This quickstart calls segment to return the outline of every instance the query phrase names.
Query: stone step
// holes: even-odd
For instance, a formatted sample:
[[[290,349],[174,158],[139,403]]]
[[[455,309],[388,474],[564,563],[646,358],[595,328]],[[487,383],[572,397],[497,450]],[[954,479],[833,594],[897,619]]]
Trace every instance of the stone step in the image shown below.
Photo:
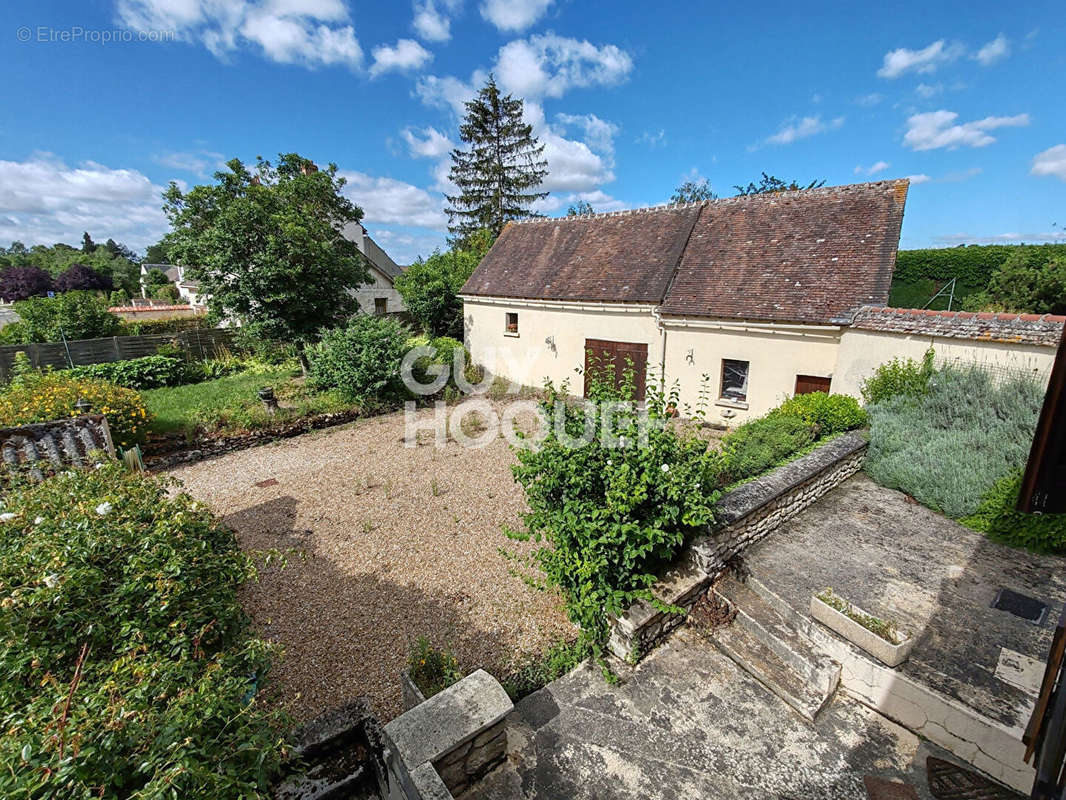
[[[840,665],[818,652],[812,642],[770,603],[734,578],[726,578],[715,587],[716,594],[738,611],[732,625],[715,629],[712,639],[723,652],[809,721],[813,721],[835,691],[840,680]]]

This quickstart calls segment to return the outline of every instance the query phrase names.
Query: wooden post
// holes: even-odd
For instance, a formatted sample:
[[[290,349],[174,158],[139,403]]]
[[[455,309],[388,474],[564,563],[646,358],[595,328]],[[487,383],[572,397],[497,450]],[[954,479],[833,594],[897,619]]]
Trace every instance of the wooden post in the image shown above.
[[[1023,479],[1017,507],[1019,511],[1030,513],[1066,513],[1066,334],[1060,341]]]

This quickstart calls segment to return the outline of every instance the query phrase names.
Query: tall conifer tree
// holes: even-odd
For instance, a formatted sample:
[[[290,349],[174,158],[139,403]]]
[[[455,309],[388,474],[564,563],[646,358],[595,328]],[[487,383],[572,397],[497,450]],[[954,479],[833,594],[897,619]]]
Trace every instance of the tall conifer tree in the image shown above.
[[[531,205],[549,193],[536,191],[547,173],[547,163],[543,156],[544,147],[532,134],[532,126],[522,121],[523,101],[510,95],[501,95],[492,75],[475,98],[466,103],[466,117],[460,127],[460,138],[469,146],[467,150],[453,149],[450,177],[459,190],[458,196],[448,198],[449,229],[455,242],[461,244],[479,230],[488,229],[495,238],[507,221],[532,216]]]

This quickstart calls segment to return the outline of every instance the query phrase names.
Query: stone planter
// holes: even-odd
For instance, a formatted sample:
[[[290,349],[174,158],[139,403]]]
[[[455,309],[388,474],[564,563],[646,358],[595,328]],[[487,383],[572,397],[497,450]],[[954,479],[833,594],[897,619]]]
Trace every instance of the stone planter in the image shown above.
[[[408,711],[427,700],[422,692],[411,678],[408,671],[404,670],[400,674],[404,710]]]
[[[915,643],[915,638],[908,632],[901,629],[896,629],[901,641],[897,644],[891,643],[850,617],[827,604],[815,596],[811,596],[811,613],[814,618],[889,667],[895,667],[907,659]],[[852,604],[854,610],[861,613],[868,613]]]

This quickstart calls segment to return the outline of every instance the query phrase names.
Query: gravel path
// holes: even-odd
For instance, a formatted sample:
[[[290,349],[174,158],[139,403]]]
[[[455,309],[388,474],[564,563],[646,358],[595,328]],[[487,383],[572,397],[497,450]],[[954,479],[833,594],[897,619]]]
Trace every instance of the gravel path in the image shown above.
[[[451,441],[441,450],[428,441],[414,448],[404,448],[404,416],[399,412],[186,466],[171,471],[193,496],[209,504],[235,530],[245,550],[299,549],[306,557],[290,557],[287,567],[264,566],[259,582],[245,587],[242,598],[262,635],[283,644],[284,654],[271,672],[270,691],[300,722],[362,694],[368,697],[379,720],[388,720],[402,711],[398,676],[412,642],[422,635],[453,652],[465,670],[483,667],[500,676],[521,656],[539,652],[558,637],[574,635],[557,594],[534,590],[513,573],[499,547],[528,552],[529,546],[510,542],[501,531],[505,525],[517,526],[525,498],[509,472],[513,456],[503,438],[482,449],[466,449]]]

